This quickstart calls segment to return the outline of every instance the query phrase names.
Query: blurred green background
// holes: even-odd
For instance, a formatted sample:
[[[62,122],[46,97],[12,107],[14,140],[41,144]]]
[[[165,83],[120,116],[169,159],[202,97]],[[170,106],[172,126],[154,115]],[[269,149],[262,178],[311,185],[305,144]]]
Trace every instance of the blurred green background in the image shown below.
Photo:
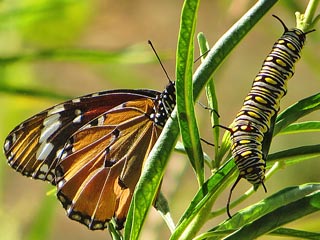
[[[175,55],[180,13],[183,1],[164,0],[160,1],[137,0],[124,2],[104,0],[1,0],[0,6],[0,141],[2,146],[6,136],[15,126],[34,114],[65,99],[107,89],[126,88],[146,88],[162,90],[167,82],[166,78],[147,43],[148,39],[152,40],[173,80],[174,79]],[[90,231],[84,226],[67,218],[50,185],[25,178],[7,166],[5,157],[1,152],[0,171],[0,216],[2,220],[0,225],[1,239],[46,239],[109,239],[108,232]],[[294,11],[304,11],[308,1],[281,1],[257,25],[227,59],[217,73],[215,78],[222,124],[227,125],[231,123],[251,85],[253,79],[274,42],[283,32],[282,25],[270,15],[275,13],[290,27],[295,26]],[[319,46],[320,35],[318,31],[309,35],[302,59],[297,65],[295,76],[289,83],[287,96],[282,101],[281,108],[284,109],[300,99],[320,91]],[[200,4],[197,32],[203,31],[212,46],[226,30],[251,7],[254,1],[244,0],[204,1]],[[163,184],[163,192],[168,198],[174,220],[177,221],[197,190],[197,183],[186,157],[173,153]],[[307,182],[320,181],[319,171],[320,159],[314,159],[295,166],[291,166],[279,172],[267,183],[268,195],[260,189],[252,198],[255,202],[285,187]],[[310,134],[277,137],[272,144],[271,152],[307,144],[319,143],[319,134]],[[140,239],[166,239],[170,234],[157,212],[152,209]],[[209,113],[197,105],[198,122],[201,127],[201,136],[209,141],[212,137],[210,131]],[[289,225],[303,229],[316,231],[320,229],[319,216],[312,215]],[[250,185],[245,181],[241,181],[233,196],[241,195]],[[215,208],[226,206],[227,192],[216,203]],[[308,120],[319,120],[320,114],[316,113],[308,116]],[[212,148],[204,146],[208,154],[212,156]],[[215,226],[218,222],[209,222],[208,228]],[[248,206],[252,202],[246,201],[240,207]],[[196,46],[195,57],[199,54]],[[200,101],[206,103],[203,96]]]

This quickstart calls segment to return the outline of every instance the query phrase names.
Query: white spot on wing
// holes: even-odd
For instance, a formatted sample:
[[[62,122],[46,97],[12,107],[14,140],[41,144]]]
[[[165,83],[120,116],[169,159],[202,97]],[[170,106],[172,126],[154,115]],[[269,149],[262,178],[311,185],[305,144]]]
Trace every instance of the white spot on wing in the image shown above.
[[[75,123],[81,123],[82,117],[80,114],[79,116],[75,117],[72,122]]]
[[[92,225],[91,224],[91,220],[86,218],[87,219],[83,219],[83,222],[88,226]]]
[[[54,107],[50,110],[48,112],[48,116],[51,115],[61,112],[65,110],[64,104],[59,104],[61,105],[58,105]]]
[[[14,132],[12,135],[12,143],[15,143],[17,140],[17,136]]]
[[[47,177],[47,180],[52,181],[53,180],[53,176],[54,175],[51,174],[47,175],[46,179]]]
[[[67,202],[66,201],[66,200],[63,196],[59,194],[58,197],[59,200],[63,203]]]
[[[89,123],[89,124],[84,125],[81,129],[81,130],[90,128],[91,127],[93,126]]]
[[[54,146],[52,143],[47,143],[45,142],[43,143],[39,146],[38,152],[37,150],[36,155],[36,159],[39,160],[45,160],[51,152],[53,150]]]
[[[65,159],[68,155],[68,153],[64,151],[61,156],[60,158],[61,160]]]
[[[49,171],[49,168],[47,164],[42,164],[41,168],[40,166],[40,171],[46,173]]]
[[[58,182],[57,187],[58,187],[58,189],[61,189],[64,186],[64,181],[60,181]],[[63,202],[66,200],[63,197],[64,201]],[[60,195],[62,199],[62,196]],[[60,200],[62,200],[60,199]],[[60,197],[59,198],[60,198]]]
[[[48,126],[58,121],[59,121],[59,119],[61,115],[57,113],[56,114],[48,115],[48,117],[44,119],[43,124],[44,126]]]
[[[104,116],[102,116],[98,118],[98,126],[102,126],[103,125],[105,120]]]
[[[39,174],[37,177],[38,179],[45,180],[45,174]]]
[[[8,162],[11,166],[14,162],[12,162],[12,161],[14,157],[14,153],[13,152],[9,152],[9,155],[7,156],[8,160]]]
[[[76,98],[71,101],[74,103],[78,103],[82,100],[80,98]]]
[[[8,151],[11,145],[11,141],[10,141],[7,139],[4,144],[4,147],[5,151]]]
[[[40,137],[39,139],[39,143],[46,142],[47,139],[54,134],[61,125],[61,124],[60,120],[59,122],[60,114],[54,114],[45,119],[43,122],[44,127],[43,128],[41,131]]]
[[[77,117],[79,115],[83,112],[79,109],[76,109],[74,112]]]
[[[69,212],[68,211],[68,216],[70,216],[73,220],[77,220],[77,221],[81,220],[81,215],[77,214],[72,212],[73,211],[71,208],[71,212]]]
[[[63,148],[62,148],[56,151],[56,158],[59,159],[60,159],[61,156],[63,152]]]
[[[67,210],[67,214],[69,217],[71,213],[72,215],[73,209],[70,205]]]

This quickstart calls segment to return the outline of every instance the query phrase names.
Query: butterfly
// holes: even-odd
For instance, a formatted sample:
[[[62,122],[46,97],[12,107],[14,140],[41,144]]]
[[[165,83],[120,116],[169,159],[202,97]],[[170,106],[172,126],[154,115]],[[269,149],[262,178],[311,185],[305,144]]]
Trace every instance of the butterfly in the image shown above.
[[[76,98],[54,106],[37,114],[23,122],[11,131],[4,143],[4,151],[10,166],[24,175],[32,178],[50,182],[57,187],[57,197],[65,209],[68,217],[85,225],[91,230],[104,229],[113,217],[115,220],[117,229],[122,229],[124,224],[134,189],[140,176],[142,167],[148,155],[160,134],[176,103],[175,92],[175,83],[170,81],[163,92],[148,90],[118,90],[104,91]]]

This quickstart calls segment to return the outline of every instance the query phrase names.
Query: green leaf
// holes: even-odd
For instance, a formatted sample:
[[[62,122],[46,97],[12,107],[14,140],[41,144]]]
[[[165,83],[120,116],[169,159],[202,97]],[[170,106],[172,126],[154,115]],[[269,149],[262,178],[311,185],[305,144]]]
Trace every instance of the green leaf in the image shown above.
[[[292,237],[296,238],[305,239],[319,240],[320,238],[320,233],[316,233],[312,232],[298,230],[286,228],[279,228],[269,233],[271,235],[287,237]]]
[[[298,186],[289,187],[278,192],[264,199],[259,202],[248,207],[242,210],[237,213],[231,218],[209,231],[215,231],[234,230],[239,228],[269,213],[273,212],[279,208],[287,205],[298,200],[302,199],[306,196],[320,190],[320,184],[306,184]]]
[[[304,146],[290,149],[274,153],[269,155],[267,159],[267,169],[271,169],[266,175],[267,180],[274,172],[279,170],[286,166],[292,165],[300,162],[320,156],[320,145],[311,145],[309,146]],[[238,205],[246,199],[250,197],[254,192],[254,188],[250,188],[246,193],[242,195],[231,203],[230,206],[231,208]],[[224,207],[220,209],[216,210],[212,213],[212,217],[219,215],[225,211]]]
[[[296,121],[300,118],[307,115],[312,112],[320,109],[320,93],[316,94],[301,100],[289,107],[278,115],[274,132],[274,135],[278,134],[280,131],[292,123]]]
[[[302,133],[309,132],[316,132],[320,131],[320,121],[308,121],[304,122],[296,123],[291,124],[282,130],[279,134],[279,135],[288,134]]]
[[[305,194],[301,194],[300,186],[295,189],[289,188],[285,189],[269,198],[270,202],[266,204],[262,202],[265,206],[260,207],[259,209],[255,209],[255,205],[250,207],[249,213],[256,215],[262,215],[261,212],[264,209],[274,208],[275,205],[282,206],[273,210],[254,221],[246,225],[224,239],[255,239],[260,236],[269,232],[283,225],[310,214],[320,210],[320,190],[319,184],[314,184],[315,188],[314,192],[309,193]],[[272,198],[275,196],[278,198]]]
[[[155,208],[162,217],[163,219],[166,223],[171,232],[173,232],[175,228],[175,226],[174,222],[170,213],[169,205],[166,199],[160,190],[157,197],[157,199],[154,206]]]
[[[267,161],[267,166],[275,162],[276,161],[285,161],[286,166],[287,165],[294,164],[298,162],[305,161],[303,160],[314,158],[320,156],[320,144],[316,144],[318,145],[300,146],[302,147],[293,148],[286,150],[280,151],[269,155]]]
[[[218,111],[219,113],[217,96],[216,94],[214,81],[213,77],[211,77],[208,82],[206,86],[206,94],[208,102],[208,106],[211,111],[211,122],[212,126],[219,125],[219,120]],[[202,57],[202,61],[206,58],[203,55],[209,51],[209,45],[203,33],[199,33],[197,37],[198,37],[198,41],[200,50],[200,53]],[[214,144],[215,154],[218,155],[219,149],[220,130],[219,127],[215,127],[214,129],[213,127]],[[218,168],[220,165],[220,159],[216,157],[215,158],[215,159],[211,165],[212,168]]]
[[[120,231],[116,229],[116,224],[113,218],[108,224],[108,231],[110,235],[113,240],[121,240],[123,239],[122,235]]]
[[[176,72],[177,81],[176,79],[177,106],[179,125],[183,143],[192,165],[195,171],[200,186],[204,181],[204,162],[198,127],[197,124],[194,109],[194,101],[192,83],[193,57],[194,45],[194,33],[196,25],[196,16],[199,4],[199,0],[186,0],[184,3],[180,23],[180,29],[178,41]]]
[[[263,200],[240,211],[231,218],[212,229],[204,236],[209,237],[213,240],[216,239],[220,239],[225,236],[223,239],[254,239],[258,236],[254,236],[255,233],[262,229],[266,225],[272,226],[273,222],[277,223],[277,221],[271,220],[265,221],[264,224],[261,224],[263,218],[275,214],[279,214],[279,212],[283,211],[282,208],[285,208],[291,204],[296,207],[297,202],[302,201],[308,196],[319,192],[320,188],[320,184],[305,184],[298,186],[290,187],[282,190]],[[316,211],[319,206],[315,208],[310,205],[309,212],[312,207],[313,209],[310,211]],[[248,234],[249,230],[242,230],[249,228],[254,233],[249,233]],[[279,218],[274,216],[274,220]],[[239,231],[242,235],[237,235]],[[246,232],[246,237],[243,237]],[[294,209],[290,211],[295,212]],[[253,230],[254,227],[257,230]],[[198,239],[203,239],[199,237]],[[228,236],[225,235],[231,234]],[[280,226],[280,224],[276,226]],[[304,212],[307,213],[308,211]]]

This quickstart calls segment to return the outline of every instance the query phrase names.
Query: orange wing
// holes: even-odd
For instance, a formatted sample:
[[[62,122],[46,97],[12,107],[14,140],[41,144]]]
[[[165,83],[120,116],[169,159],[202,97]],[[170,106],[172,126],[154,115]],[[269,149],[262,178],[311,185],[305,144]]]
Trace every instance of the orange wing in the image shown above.
[[[150,99],[141,99],[143,100],[130,101],[120,106],[110,110],[105,114],[94,121],[94,124],[89,123],[79,130],[71,137],[66,145],[56,169],[58,192],[58,197],[66,210],[69,217],[86,225],[90,229],[105,229],[108,221],[113,217],[115,218],[119,229],[122,229],[131,200],[133,192],[140,175],[143,164],[161,132],[161,128],[150,119],[150,115],[154,112],[154,102]]]
[[[4,150],[9,165],[24,175],[57,184],[58,191],[57,195],[69,217],[84,224],[90,229],[105,229],[107,221],[114,217],[120,230],[123,226],[134,189],[140,176],[143,164],[161,132],[175,105],[175,82],[170,82],[162,93],[150,90],[117,90],[100,92],[88,95],[65,102],[52,107],[28,119],[12,130],[5,141]]]

